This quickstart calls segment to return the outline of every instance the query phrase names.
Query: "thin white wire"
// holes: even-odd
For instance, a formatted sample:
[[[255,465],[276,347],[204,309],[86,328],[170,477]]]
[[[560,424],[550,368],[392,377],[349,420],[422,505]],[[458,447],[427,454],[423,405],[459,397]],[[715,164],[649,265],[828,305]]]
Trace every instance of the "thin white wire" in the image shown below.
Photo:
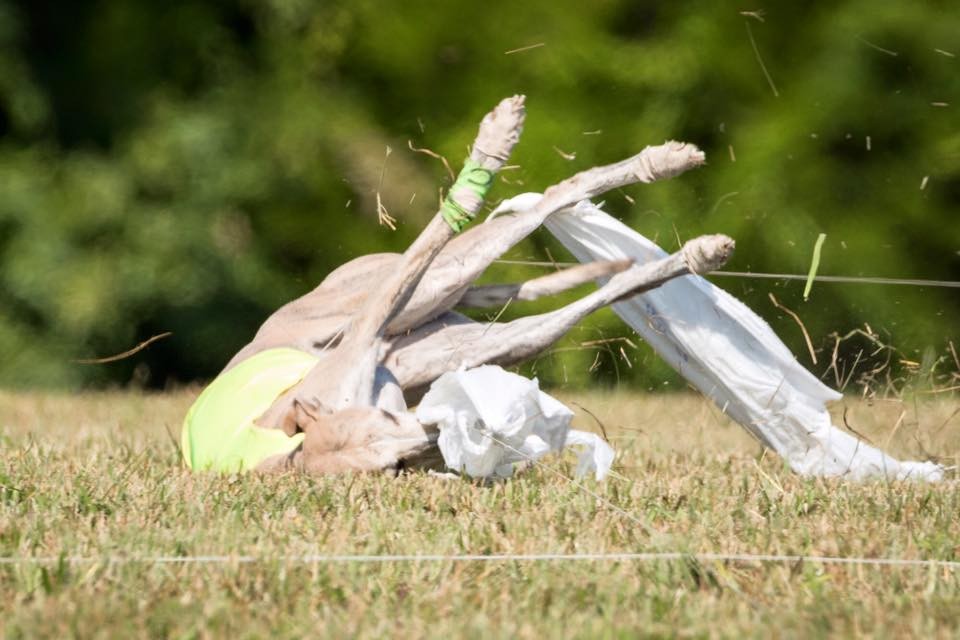
[[[960,281],[931,280],[923,279],[892,278],[868,276],[850,276],[816,275],[812,281],[820,282],[892,285],[921,286],[952,288],[960,288]],[[797,274],[721,271],[714,271],[707,274],[711,276],[722,276],[746,278],[786,280],[797,280],[806,281],[808,276]]]
[[[938,287],[949,288],[960,288],[960,281],[876,277],[872,276],[851,276],[817,275],[813,278],[813,282],[823,282],[861,284],[897,285]],[[807,281],[809,275],[796,274],[753,272],[713,271],[704,275],[713,276],[764,279]],[[530,266],[555,268],[576,266],[581,263],[573,262],[559,262],[512,260],[501,259],[494,262],[501,264],[523,265]]]
[[[917,559],[761,554],[690,553],[677,552],[642,552],[638,553],[585,553],[575,554],[553,553],[511,554],[411,554],[357,555],[321,554],[266,556],[241,555],[161,556],[85,556],[0,557],[0,565],[48,564],[107,564],[114,565],[137,564],[249,564],[275,562],[303,564],[396,563],[475,562],[657,562],[689,559],[706,562],[785,564],[811,563],[825,565],[843,565],[941,568],[955,570],[960,569],[960,561]]]

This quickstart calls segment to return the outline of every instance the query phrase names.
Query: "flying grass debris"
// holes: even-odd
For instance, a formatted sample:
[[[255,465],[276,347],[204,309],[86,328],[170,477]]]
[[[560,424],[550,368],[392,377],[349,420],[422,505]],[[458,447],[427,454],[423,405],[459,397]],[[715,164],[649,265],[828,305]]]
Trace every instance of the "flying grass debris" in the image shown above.
[[[506,55],[510,55],[531,50],[545,46],[546,42],[540,42],[538,43],[529,45],[510,50],[504,52]]]
[[[826,234],[820,233],[814,245],[812,260],[803,294],[804,301],[808,300],[819,265],[822,246],[826,238]]]
[[[80,364],[105,364],[120,361],[138,353],[155,342],[173,335],[172,332],[167,331],[153,336],[142,342],[130,349],[115,355],[106,357],[85,359],[77,359],[72,362]]]

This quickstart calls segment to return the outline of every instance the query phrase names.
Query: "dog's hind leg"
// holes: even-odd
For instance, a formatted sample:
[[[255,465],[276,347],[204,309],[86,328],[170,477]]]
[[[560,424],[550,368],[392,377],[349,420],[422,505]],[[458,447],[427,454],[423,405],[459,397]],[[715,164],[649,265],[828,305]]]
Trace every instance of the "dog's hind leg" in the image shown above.
[[[509,365],[521,362],[543,351],[559,339],[587,315],[618,300],[654,288],[675,277],[714,270],[726,262],[733,250],[733,241],[724,235],[699,237],[687,242],[680,251],[660,260],[634,266],[614,276],[598,290],[566,306],[552,312],[522,318],[506,323],[477,323],[452,312],[406,335],[395,340],[385,362],[411,401],[431,382],[447,371],[487,364]]]

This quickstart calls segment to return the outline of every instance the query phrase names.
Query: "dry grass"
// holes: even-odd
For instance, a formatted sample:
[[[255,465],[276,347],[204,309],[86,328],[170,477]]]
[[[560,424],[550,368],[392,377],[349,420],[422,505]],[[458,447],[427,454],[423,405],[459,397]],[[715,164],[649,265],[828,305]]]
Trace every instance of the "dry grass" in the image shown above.
[[[184,473],[167,430],[175,434],[194,392],[149,395],[116,392],[69,396],[0,393],[0,556],[257,555],[263,562],[184,566],[145,563],[37,566],[30,564],[0,566],[0,632],[6,636],[297,637],[304,635],[534,637],[669,635],[694,636],[951,636],[960,631],[960,574],[950,569],[752,565],[696,562],[296,564],[276,558],[299,554],[594,552],[665,550],[960,559],[960,493],[954,481],[934,486],[908,483],[857,484],[796,478],[703,400],[691,395],[557,394],[565,401],[586,407],[604,425],[620,455],[614,468],[626,477],[587,486],[661,532],[654,540],[634,523],[554,472],[571,470],[570,460],[557,460],[493,487],[414,474],[396,480],[374,475],[321,479],[302,477],[222,477]],[[889,447],[898,454],[937,452],[955,465],[960,455],[960,404],[954,399],[921,395],[908,401],[848,401],[847,422],[882,446],[900,421]],[[594,418],[581,412],[580,428],[597,428]]]

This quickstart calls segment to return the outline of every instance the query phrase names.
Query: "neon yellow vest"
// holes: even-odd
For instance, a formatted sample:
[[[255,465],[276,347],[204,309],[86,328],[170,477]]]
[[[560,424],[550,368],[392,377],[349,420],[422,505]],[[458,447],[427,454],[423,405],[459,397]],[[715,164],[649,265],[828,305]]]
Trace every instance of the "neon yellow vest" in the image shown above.
[[[187,414],[183,426],[181,444],[184,461],[190,469],[226,472],[238,472],[251,470],[268,457],[291,452],[301,444],[305,434],[300,433],[290,437],[280,430],[262,428],[254,424],[254,420],[262,415],[281,394],[302,380],[317,362],[315,356],[290,348],[276,348],[257,353],[216,378],[199,396]]]

